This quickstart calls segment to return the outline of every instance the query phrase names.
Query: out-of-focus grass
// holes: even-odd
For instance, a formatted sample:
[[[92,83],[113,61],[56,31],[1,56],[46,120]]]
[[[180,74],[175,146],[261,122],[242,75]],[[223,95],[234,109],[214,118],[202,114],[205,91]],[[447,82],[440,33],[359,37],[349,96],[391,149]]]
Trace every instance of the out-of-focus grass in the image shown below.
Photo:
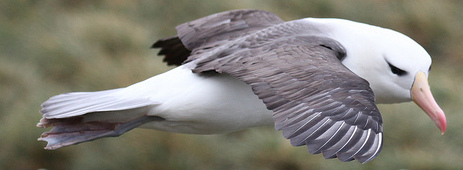
[[[358,0],[341,1],[329,0],[309,1],[305,0],[203,1],[112,1],[106,0],[88,1],[13,1],[3,0],[0,10],[0,169],[149,169],[347,169],[463,169],[462,128],[463,118],[460,114],[463,97],[462,57],[463,39],[463,3],[459,1],[380,1]],[[413,103],[379,106],[383,114],[385,136],[383,150],[375,160],[363,165],[356,162],[343,163],[337,160],[324,160],[321,155],[310,155],[304,147],[294,147],[271,127],[256,128],[231,134],[202,136],[176,134],[140,129],[134,130],[118,138],[108,138],[51,151],[43,150],[45,143],[35,141],[45,129],[36,128],[35,124],[40,118],[40,104],[52,95],[72,91],[93,91],[127,86],[169,69],[155,55],[157,51],[148,48],[157,39],[175,35],[175,25],[214,13],[239,8],[264,9],[275,13],[287,20],[308,17],[332,17],[349,19],[395,29],[408,35],[423,45],[435,59],[430,81],[436,99],[447,114],[448,122],[447,134],[441,136],[431,120]]]

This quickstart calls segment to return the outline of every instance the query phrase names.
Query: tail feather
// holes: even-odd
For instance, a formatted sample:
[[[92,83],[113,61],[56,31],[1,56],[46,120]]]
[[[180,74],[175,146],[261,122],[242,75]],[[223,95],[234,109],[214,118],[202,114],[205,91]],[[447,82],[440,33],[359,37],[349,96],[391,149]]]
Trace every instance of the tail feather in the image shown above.
[[[149,105],[155,105],[156,103],[146,98],[140,98],[120,97],[114,94],[123,89],[114,89],[110,90],[95,92],[81,92],[67,93],[59,95],[52,97],[42,104],[42,108],[41,112],[44,118],[52,119],[53,118],[63,118],[82,115],[90,112],[111,111],[132,109]]]
[[[149,116],[144,116],[127,122],[119,123],[95,122],[89,122],[83,123],[81,118],[69,118],[62,120],[57,124],[48,132],[43,133],[38,140],[47,142],[45,149],[54,150],[66,146],[76,144],[93,140],[104,137],[116,137],[121,135],[126,132],[143,124],[152,121],[158,120],[162,120],[162,118]],[[46,119],[42,121],[49,121],[48,123],[52,122],[57,119],[52,119],[52,121]]]
[[[132,129],[150,121],[159,120],[163,120],[162,118],[153,116],[146,116],[149,109],[157,105],[157,103],[147,98],[122,95],[119,93],[122,89],[109,90],[96,92],[80,92],[68,93],[55,96],[43,103],[41,112],[44,116],[37,125],[39,127],[47,127],[54,126],[51,130],[42,134],[38,140],[48,142],[46,149],[56,149],[61,147],[88,141],[103,137],[118,136]]]

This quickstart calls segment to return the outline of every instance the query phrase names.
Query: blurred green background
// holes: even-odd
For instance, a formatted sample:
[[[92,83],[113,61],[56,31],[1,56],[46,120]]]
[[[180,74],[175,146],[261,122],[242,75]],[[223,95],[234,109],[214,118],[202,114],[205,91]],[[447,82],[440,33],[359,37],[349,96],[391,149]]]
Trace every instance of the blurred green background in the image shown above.
[[[351,0],[344,1],[330,0],[251,0],[205,1],[178,0],[174,1],[146,0],[129,1],[117,0],[42,0],[1,0],[0,7],[0,169],[210,169],[463,169],[463,163],[463,118],[461,114],[463,87],[462,67],[463,61],[463,1],[415,1]],[[165,71],[169,69],[149,46],[157,39],[176,35],[175,26],[182,23],[217,12],[241,8],[268,10],[275,13],[285,20],[290,20],[308,17],[332,17],[349,19],[394,29],[410,36],[424,46],[433,57],[433,64],[430,81],[434,96],[447,115],[448,127],[446,134],[442,136],[432,121],[413,103],[386,105],[380,105],[384,121],[384,143],[382,152],[375,160],[363,165],[355,161],[344,163],[336,159],[324,160],[322,156],[309,154],[304,147],[293,147],[272,127],[262,127],[224,135],[193,135],[175,134],[137,128],[118,138],[107,138],[51,151],[44,150],[45,142],[35,141],[45,129],[34,127],[41,116],[39,112],[41,103],[51,96],[70,91],[94,91],[127,86]]]

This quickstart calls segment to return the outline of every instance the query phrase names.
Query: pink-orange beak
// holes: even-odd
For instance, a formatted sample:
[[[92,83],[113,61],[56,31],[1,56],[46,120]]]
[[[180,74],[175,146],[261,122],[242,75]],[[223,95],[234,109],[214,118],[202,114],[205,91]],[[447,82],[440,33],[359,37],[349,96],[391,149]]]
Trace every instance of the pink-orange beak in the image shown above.
[[[436,102],[432,95],[427,79],[426,74],[423,72],[418,72],[415,76],[415,80],[412,86],[411,93],[412,98],[415,103],[433,120],[437,127],[441,130],[442,134],[444,134],[445,133],[447,124],[445,115],[443,111]]]

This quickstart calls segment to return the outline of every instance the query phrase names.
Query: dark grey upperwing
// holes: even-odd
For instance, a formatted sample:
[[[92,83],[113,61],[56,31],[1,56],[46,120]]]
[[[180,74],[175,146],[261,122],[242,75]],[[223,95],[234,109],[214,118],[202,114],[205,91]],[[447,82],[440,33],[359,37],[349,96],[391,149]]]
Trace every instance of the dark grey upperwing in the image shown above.
[[[234,10],[215,14],[182,24],[176,27],[178,32],[178,36],[168,38],[159,40],[152,45],[152,48],[162,48],[158,54],[159,55],[165,55],[164,60],[169,65],[181,65],[190,55],[190,53],[196,54],[208,51],[229,41],[249,34],[258,30],[283,22],[279,17],[269,12],[257,10]],[[189,58],[189,62],[194,59],[195,55]]]
[[[356,159],[362,163],[372,160],[380,152],[382,145],[382,118],[374,102],[374,95],[367,81],[359,77],[344,66],[339,60],[345,53],[344,48],[336,41],[322,36],[291,33],[295,30],[304,30],[296,23],[285,23],[248,36],[244,39],[218,51],[214,54],[205,55],[195,61],[198,65],[192,70],[195,72],[214,71],[231,75],[243,81],[251,86],[253,91],[265,104],[268,109],[274,112],[275,129],[282,130],[284,137],[290,139],[292,145],[296,146],[307,145],[309,152],[313,154],[322,153],[325,158],[337,158],[343,161],[350,161]]]
[[[179,36],[158,41],[153,47],[162,47],[161,53],[182,60],[193,61],[197,64],[193,71],[198,72],[214,71],[229,74],[245,82],[251,86],[254,92],[274,114],[275,126],[277,130],[282,130],[285,137],[289,139],[294,146],[307,145],[309,152],[314,154],[321,153],[327,158],[338,158],[343,161],[350,161],[356,159],[363,163],[371,160],[380,152],[382,144],[382,118],[374,102],[374,95],[367,81],[357,76],[341,64],[340,60],[345,57],[345,50],[337,41],[324,37],[319,28],[304,24],[303,21],[292,21],[283,23],[278,17],[265,11],[247,10],[237,10],[212,15],[198,20],[183,24],[177,27]],[[191,53],[189,57],[185,55]]]

